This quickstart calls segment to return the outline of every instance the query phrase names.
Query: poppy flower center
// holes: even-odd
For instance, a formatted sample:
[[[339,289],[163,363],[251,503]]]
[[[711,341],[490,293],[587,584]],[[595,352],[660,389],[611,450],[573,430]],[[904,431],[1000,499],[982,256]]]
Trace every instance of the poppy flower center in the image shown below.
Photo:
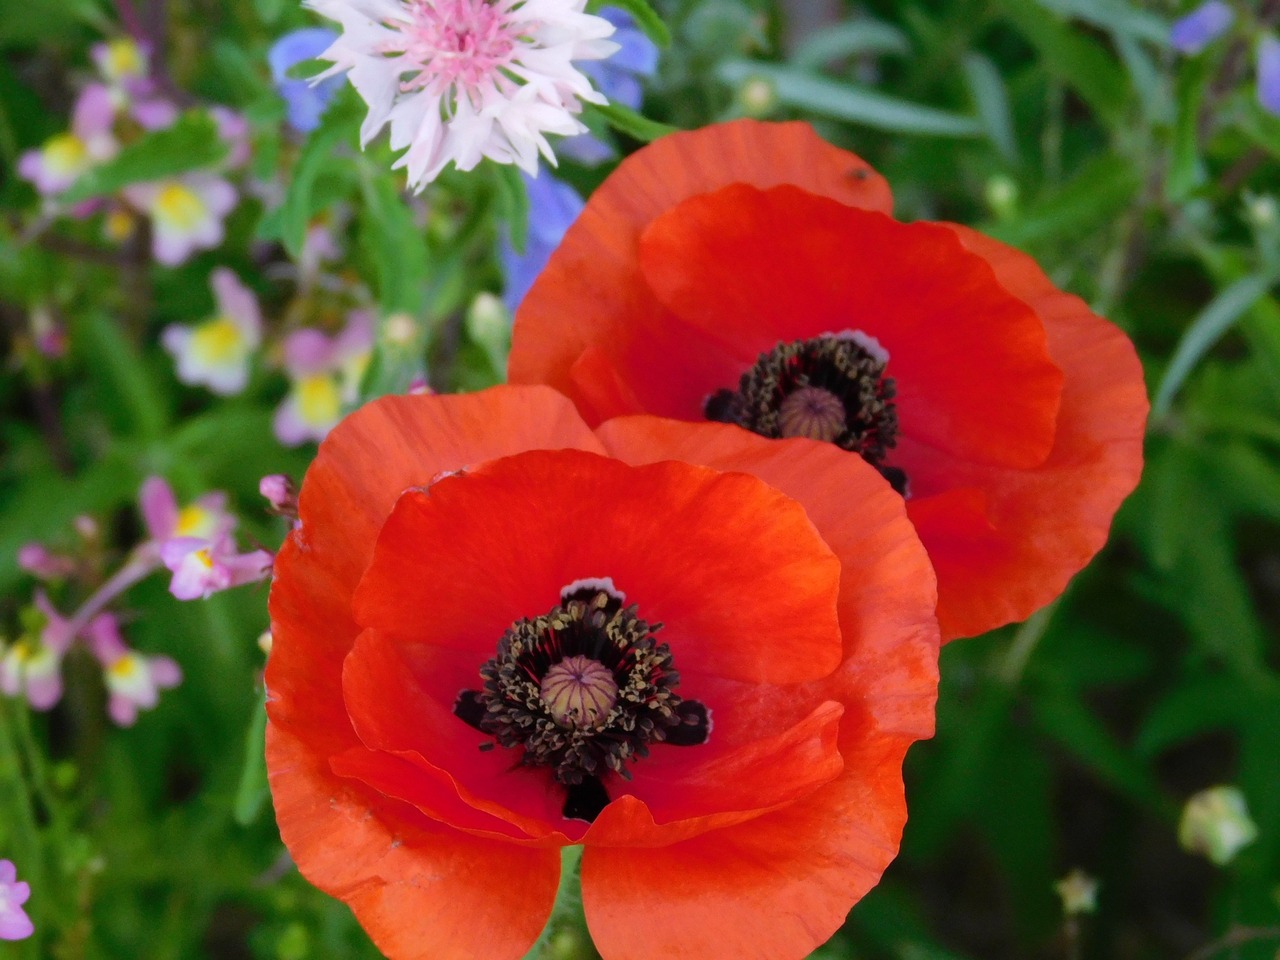
[[[461,691],[453,713],[472,727],[492,736],[499,747],[521,750],[519,764],[550,767],[555,781],[566,790],[564,817],[592,821],[610,800],[604,778],[614,774],[630,780],[629,762],[647,756],[652,743],[689,746],[705,743],[710,733],[710,712],[699,701],[684,699],[675,692],[679,680],[668,645],[654,639],[661,625],[640,619],[635,606],[623,607],[623,596],[608,579],[579,581],[563,589],[560,603],[544,615],[516,620],[500,639],[496,655],[480,667],[482,689]]]
[[[802,437],[829,442],[859,455],[882,473],[898,493],[906,494],[906,473],[883,462],[896,443],[898,427],[894,379],[885,375],[889,355],[876,340],[859,331],[852,331],[781,343],[763,354],[741,377],[736,390],[724,388],[709,396],[703,408],[708,420],[736,424],[768,438]]]

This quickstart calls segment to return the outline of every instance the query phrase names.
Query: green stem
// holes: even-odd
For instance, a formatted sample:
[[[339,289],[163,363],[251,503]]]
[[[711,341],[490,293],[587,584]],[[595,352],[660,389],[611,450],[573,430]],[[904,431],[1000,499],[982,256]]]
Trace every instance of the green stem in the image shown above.
[[[552,913],[540,936],[523,960],[597,960],[598,954],[592,945],[583,914],[580,869],[583,847],[575,845],[562,848],[562,860],[560,880]]]
[[[1026,667],[1035,649],[1045,634],[1059,601],[1056,600],[1029,617],[1018,629],[997,670],[998,677],[1008,686],[1015,687],[1020,683]]]

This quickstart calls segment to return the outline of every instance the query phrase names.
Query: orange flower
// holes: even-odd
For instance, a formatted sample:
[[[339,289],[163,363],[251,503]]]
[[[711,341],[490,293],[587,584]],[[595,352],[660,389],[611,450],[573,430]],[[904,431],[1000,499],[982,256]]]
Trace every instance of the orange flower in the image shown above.
[[[546,383],[569,395],[590,424],[639,411],[691,421],[709,419],[735,423],[768,437],[811,437],[861,455],[908,497],[907,508],[937,570],[943,639],[972,635],[1025,617],[1057,595],[1103,545],[1114,511],[1138,481],[1147,404],[1140,366],[1129,339],[1076,298],[1058,291],[1027,256],[959,225],[893,221],[888,187],[860,158],[824,143],[805,125],[743,120],[664,138],[627,159],[594,194],[517,313],[510,371],[512,383]]]
[[[626,418],[592,434],[567,399],[544,387],[506,387],[471,395],[388,397],[360,409],[329,434],[301,489],[299,525],[278,555],[270,601],[274,644],[268,667],[268,768],[281,834],[305,877],[349,904],[378,946],[392,958],[515,960],[529,949],[551,913],[565,844],[582,844],[583,905],[593,939],[606,960],[648,957],[799,959],[834,932],[896,852],[905,813],[900,763],[910,742],[932,733],[938,643],[932,573],[899,499],[861,461],[809,440],[772,443],[728,426]],[[836,487],[849,493],[858,509],[830,509]]]

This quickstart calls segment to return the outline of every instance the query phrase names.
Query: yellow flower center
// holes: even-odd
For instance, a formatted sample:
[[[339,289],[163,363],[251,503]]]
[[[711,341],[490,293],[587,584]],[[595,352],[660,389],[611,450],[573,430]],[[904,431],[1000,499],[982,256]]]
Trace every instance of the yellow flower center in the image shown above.
[[[87,146],[83,140],[74,134],[68,132],[54,136],[47,141],[43,149],[43,155],[46,166],[51,172],[60,176],[71,177],[77,176],[91,165]]]
[[[111,41],[108,45],[103,70],[111,79],[116,79],[143,75],[144,65],[141,51],[133,41],[123,38]]]
[[[109,240],[122,243],[132,236],[134,229],[134,217],[126,211],[117,209],[109,213],[104,224],[104,231]]]
[[[139,670],[138,658],[133,654],[126,654],[115,661],[109,668],[109,673],[113,679],[121,681],[130,679],[138,674]]]
[[[316,374],[299,379],[296,387],[300,417],[309,424],[321,426],[331,424],[339,419],[341,410],[341,396],[334,378],[328,374]]]
[[[212,533],[215,526],[215,518],[212,512],[201,506],[193,504],[180,509],[175,532],[176,536],[208,537]]]
[[[224,363],[238,358],[245,348],[245,339],[240,329],[228,316],[218,316],[199,325],[194,329],[191,340],[191,348],[194,354],[207,363],[215,364]]]
[[[155,215],[177,229],[184,231],[191,231],[206,216],[206,208],[202,198],[181,183],[171,183],[164,186],[158,193],[155,203]]]

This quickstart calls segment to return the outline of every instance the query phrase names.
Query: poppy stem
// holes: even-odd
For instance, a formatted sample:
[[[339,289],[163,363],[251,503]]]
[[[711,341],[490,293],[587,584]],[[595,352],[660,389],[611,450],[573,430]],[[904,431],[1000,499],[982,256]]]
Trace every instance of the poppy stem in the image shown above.
[[[1032,615],[1018,628],[1008,649],[1004,655],[998,669],[999,676],[1010,687],[1017,686],[1035,649],[1046,632],[1058,604],[1056,600]]]
[[[580,865],[583,847],[578,844],[561,848],[562,861],[560,881],[552,913],[538,939],[522,960],[598,960],[599,956],[592,944],[583,913],[581,888]]]

